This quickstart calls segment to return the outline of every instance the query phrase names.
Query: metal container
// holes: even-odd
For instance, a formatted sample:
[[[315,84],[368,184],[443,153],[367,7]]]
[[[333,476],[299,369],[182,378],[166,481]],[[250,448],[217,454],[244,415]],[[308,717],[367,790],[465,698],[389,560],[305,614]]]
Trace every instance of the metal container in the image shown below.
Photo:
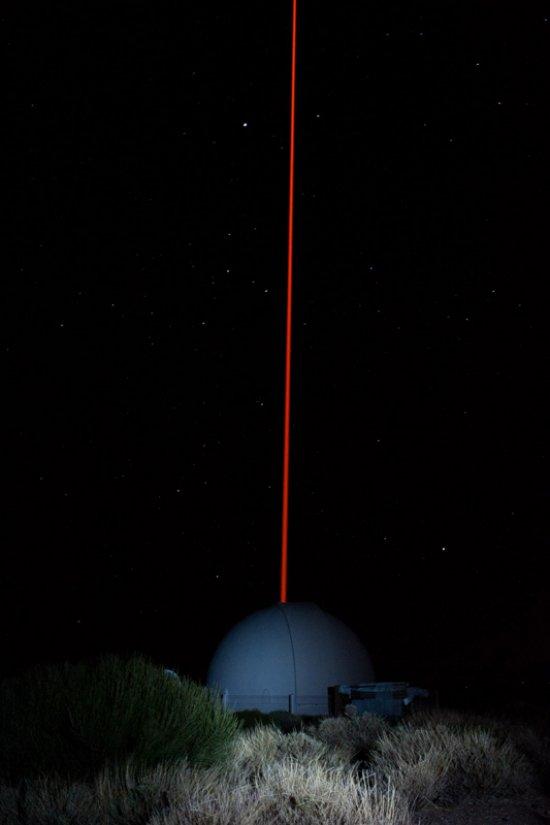
[[[418,697],[426,697],[430,694],[424,689],[412,687],[406,682],[369,682],[351,685],[337,685],[329,688],[329,705],[331,714],[337,716],[343,714],[345,706],[350,704],[357,708],[359,714],[368,713],[391,718],[402,718],[405,709]]]

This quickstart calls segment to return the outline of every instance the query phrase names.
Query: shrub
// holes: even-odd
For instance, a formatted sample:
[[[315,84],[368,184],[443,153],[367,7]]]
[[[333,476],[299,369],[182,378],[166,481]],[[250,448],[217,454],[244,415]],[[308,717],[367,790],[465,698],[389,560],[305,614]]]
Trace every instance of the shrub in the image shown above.
[[[388,723],[382,718],[373,714],[365,713],[352,718],[342,717],[328,717],[320,722],[316,731],[307,730],[329,746],[347,749],[353,753],[353,758],[357,760],[368,761],[372,749],[379,738],[389,727]]]
[[[94,775],[103,765],[132,758],[137,765],[152,766],[162,761],[168,763],[188,760],[191,765],[206,766],[225,762],[239,721],[201,686],[186,679],[180,682],[166,677],[164,670],[140,656],[125,660],[108,655],[96,662],[35,667],[22,676],[5,680],[0,685],[0,775],[9,780],[52,773],[71,778],[84,779]]]
[[[372,767],[380,775],[392,782],[400,793],[413,805],[439,801],[452,804],[467,796],[480,796],[486,793],[501,796],[513,796],[532,789],[535,785],[533,768],[525,756],[519,753],[511,742],[500,743],[489,732],[478,729],[454,731],[442,724],[421,728],[404,724],[382,735],[373,750]]]
[[[256,796],[254,806],[256,817],[253,822],[310,825],[408,825],[412,823],[406,803],[398,797],[394,789],[386,782],[377,783],[375,778],[362,779],[343,765],[331,768],[318,761],[305,764],[287,759],[270,764],[263,775],[257,778],[255,784]]]
[[[488,716],[467,712],[441,709],[415,713],[408,717],[405,724],[408,728],[432,729],[440,725],[459,735],[474,731],[489,733],[502,747],[512,744],[534,767],[541,787],[546,793],[550,787],[550,738],[541,733],[536,725],[520,718],[509,718],[502,715]]]
[[[483,715],[472,712],[441,708],[413,711],[400,723],[408,728],[431,728],[443,725],[448,729],[458,733],[477,728],[487,730],[496,728],[501,724],[497,719],[488,715]]]
[[[278,728],[284,733],[288,733],[301,730],[303,729],[303,724],[300,717],[284,710],[274,710],[267,714],[267,718]]]
[[[240,730],[248,730],[253,728],[260,724],[265,726],[270,725],[285,733],[289,733],[304,729],[304,723],[303,718],[283,710],[275,710],[268,713],[264,713],[258,709],[254,708],[235,712],[235,716],[241,721]]]
[[[0,822],[4,825],[77,825],[104,825],[98,815],[98,805],[92,787],[84,783],[69,783],[57,777],[48,777],[44,776],[19,783],[18,787],[11,788],[0,784]]]
[[[479,726],[478,730],[487,730],[500,746],[505,747],[511,744],[518,752],[528,759],[535,770],[541,790],[547,793],[550,788],[550,738],[542,735],[528,724],[505,719],[492,719],[483,727]]]
[[[304,727],[310,726],[317,728],[319,724],[323,719],[328,718],[324,715],[302,715],[301,717]]]
[[[255,730],[239,734],[233,742],[234,756],[230,764],[199,768],[183,764],[158,765],[154,768],[136,770],[130,765],[104,767],[90,785],[49,777],[29,781],[23,799],[19,790],[0,786],[0,821],[6,825],[37,824],[48,825],[143,825],[146,821],[150,825],[199,825],[221,822],[231,825],[253,825],[276,822],[285,825],[411,825],[412,821],[405,803],[388,783],[372,777],[358,778],[348,764],[338,761],[333,753],[317,740],[298,732],[286,735],[274,727],[258,726]]]
[[[319,760],[329,767],[349,765],[349,753],[326,745],[317,739],[302,732],[284,734],[278,728],[258,726],[254,729],[241,733],[234,743],[234,751],[231,762],[231,769],[241,781],[245,781],[255,775],[262,775],[269,765],[286,758],[306,764]]]
[[[248,709],[250,710],[235,711],[234,713],[240,723],[240,730],[247,730],[252,729],[258,725],[271,725],[272,723],[268,717],[258,709]]]
[[[403,727],[419,729],[432,728],[438,725],[444,725],[450,729],[457,730],[469,727],[477,720],[476,716],[472,721],[472,715],[463,713],[457,710],[442,708],[436,708],[428,710],[412,710],[405,718],[403,722]]]
[[[412,825],[406,806],[391,787],[374,779],[360,780],[345,766],[330,768],[314,759],[305,763],[284,758],[267,766],[265,773],[255,775],[245,784],[239,774],[218,767],[204,768],[161,766],[134,776],[131,771],[101,772],[92,785],[70,784],[65,780],[45,778],[30,781],[24,799],[0,786],[0,822],[4,825],[124,825],[203,825],[217,823],[228,825],[257,825],[271,823],[284,825]],[[268,732],[284,741],[289,738],[271,728]]]
[[[521,754],[512,741],[499,742],[495,736],[488,731],[478,730],[465,731],[461,739],[454,768],[454,779],[459,788],[460,795],[467,794],[482,795],[488,793],[503,797],[511,797],[525,793],[535,786],[533,766],[525,756]]]
[[[372,765],[379,775],[390,778],[397,788],[398,792],[405,797],[412,806],[422,805],[427,802],[434,802],[439,799],[448,782],[448,776],[454,756],[454,750],[449,744],[448,737],[449,731],[442,726],[438,728],[409,728],[405,725],[387,732],[379,739],[372,756]]]
[[[282,734],[283,738],[279,748],[278,758],[284,758],[299,762],[305,765],[310,765],[315,761],[319,761],[330,767],[340,766],[349,763],[348,753],[339,749],[330,747],[318,739],[304,732],[295,731],[288,734]]]

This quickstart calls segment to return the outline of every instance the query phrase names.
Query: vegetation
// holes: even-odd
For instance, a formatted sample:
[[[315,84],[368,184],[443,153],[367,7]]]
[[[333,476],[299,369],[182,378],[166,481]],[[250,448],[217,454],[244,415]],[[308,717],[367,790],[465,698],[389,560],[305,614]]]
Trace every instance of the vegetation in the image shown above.
[[[135,738],[142,748],[105,763],[93,776],[78,780],[46,773],[19,781],[6,781],[0,787],[0,822],[6,825],[34,825],[38,823],[74,823],[80,825],[218,825],[386,825],[412,825],[431,805],[455,805],[467,798],[483,798],[488,795],[514,799],[540,791],[550,749],[550,740],[528,723],[448,711],[432,711],[413,714],[395,725],[368,714],[351,718],[298,719],[288,714],[262,714],[259,710],[219,715],[219,707],[214,701],[210,717],[201,704],[195,718],[217,719],[220,725],[219,741],[227,745],[224,759],[196,759],[197,753],[219,754],[215,747],[198,746],[205,741],[196,734],[194,747],[187,746],[186,754],[175,760],[169,747],[165,759],[156,745],[148,761],[137,757],[145,751],[145,726]],[[233,727],[225,725],[228,717],[238,732],[230,737]],[[173,727],[167,741],[176,741]],[[170,689],[179,687],[168,680]]]
[[[320,721],[317,729],[306,728],[307,731],[331,747],[341,748],[349,751],[353,761],[368,763],[371,756],[372,750],[379,739],[389,728],[389,723],[379,716],[366,713],[352,718],[340,717],[329,717]]]
[[[307,715],[302,717],[282,710],[277,710],[265,713],[258,709],[254,708],[248,710],[236,711],[235,715],[240,721],[242,730],[252,729],[258,725],[273,725],[284,733],[302,730],[307,726],[318,726],[319,722],[325,718],[321,716]]]
[[[444,725],[410,728],[404,725],[383,734],[373,749],[372,768],[378,773],[391,776],[397,791],[413,805],[429,803],[455,804],[466,796],[515,796],[535,786],[535,774],[533,766],[514,746],[511,741],[499,743],[488,731],[473,729],[456,733]]]
[[[248,710],[236,711],[235,715],[239,721],[241,730],[248,730],[254,728],[258,725],[263,725],[263,726],[271,724],[271,720],[259,709],[250,709]]]
[[[125,660],[109,655],[96,662],[35,667],[20,677],[4,680],[0,685],[0,776],[8,781],[54,774],[69,779],[79,780],[92,778],[103,766],[119,764],[131,759],[136,766],[150,767],[186,761],[191,765],[206,767],[223,762],[227,758],[232,740],[238,729],[238,721],[208,694],[207,689],[188,680],[169,679],[161,668],[139,656]]]
[[[289,733],[302,730],[303,724],[301,717],[299,716],[283,710],[275,710],[267,714],[270,721],[280,730],[284,733]]]

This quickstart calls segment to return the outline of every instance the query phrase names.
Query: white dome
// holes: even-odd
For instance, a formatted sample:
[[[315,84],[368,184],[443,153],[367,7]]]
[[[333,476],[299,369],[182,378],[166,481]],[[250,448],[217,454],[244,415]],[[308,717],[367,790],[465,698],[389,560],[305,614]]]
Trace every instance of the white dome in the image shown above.
[[[328,687],[340,684],[355,684],[374,681],[374,675],[369,655],[357,635],[340,620],[309,602],[282,603],[257,611],[238,623],[223,639],[212,658],[207,678],[207,686],[225,696],[225,704],[233,709],[258,708],[262,710],[291,709],[300,714],[328,714]]]

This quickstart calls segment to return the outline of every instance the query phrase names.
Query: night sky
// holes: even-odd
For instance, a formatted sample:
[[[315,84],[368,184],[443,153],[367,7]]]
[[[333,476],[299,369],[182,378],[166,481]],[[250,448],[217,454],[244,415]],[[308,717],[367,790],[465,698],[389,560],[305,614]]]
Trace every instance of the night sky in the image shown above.
[[[6,674],[33,663],[139,651],[202,682],[218,641],[238,619],[279,600],[288,190],[291,2],[235,4],[157,2],[9,4],[2,11],[8,82],[4,106],[6,146],[2,351],[5,366],[2,441],[3,500],[1,585],[2,669]],[[517,686],[550,662],[550,621],[543,570],[548,552],[548,310],[543,295],[548,266],[547,140],[550,4],[384,0],[334,5],[299,2],[289,569],[289,601],[312,601],[350,624],[367,644],[379,679],[404,679],[426,686],[509,678]]]

